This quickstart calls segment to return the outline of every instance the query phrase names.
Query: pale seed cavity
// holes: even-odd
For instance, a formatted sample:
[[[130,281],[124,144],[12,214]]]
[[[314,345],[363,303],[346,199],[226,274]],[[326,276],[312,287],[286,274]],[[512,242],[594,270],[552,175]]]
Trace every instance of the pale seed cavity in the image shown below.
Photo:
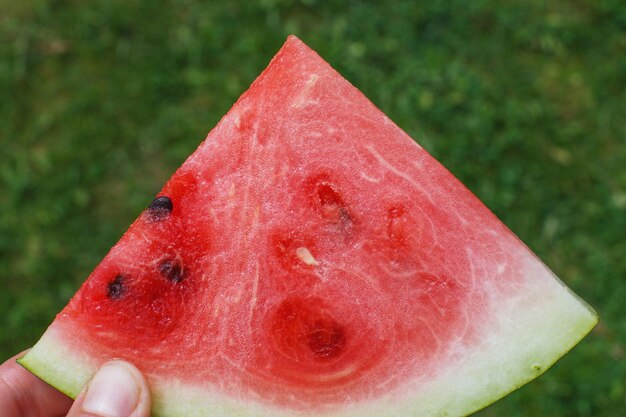
[[[321,208],[321,211],[324,217],[335,219],[342,227],[345,230],[349,229],[353,221],[349,211],[341,195],[337,190],[335,185],[327,181],[322,181],[317,186],[316,190],[317,198]]]
[[[150,220],[155,221],[161,221],[166,219],[171,213],[173,209],[173,204],[170,198],[166,196],[159,196],[152,201],[148,207],[148,210],[147,210]]]
[[[108,298],[114,300],[118,300],[122,298],[126,292],[126,288],[125,284],[126,278],[122,275],[117,275],[114,279],[107,284],[106,294]]]
[[[403,206],[399,205],[390,207],[387,211],[387,234],[390,239],[394,241],[403,241],[406,237],[406,233],[403,233],[404,230],[403,225],[406,221],[406,212]]]

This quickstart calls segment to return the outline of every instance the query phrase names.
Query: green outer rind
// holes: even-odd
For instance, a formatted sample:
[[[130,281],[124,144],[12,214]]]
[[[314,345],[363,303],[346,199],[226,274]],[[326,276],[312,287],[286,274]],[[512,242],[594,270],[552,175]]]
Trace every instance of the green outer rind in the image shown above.
[[[506,391],[501,395],[493,399],[494,400],[480,406],[474,410],[469,412],[463,416],[459,417],[464,417],[474,413],[485,408],[518,389],[547,372],[554,364],[568,353],[585,337],[593,330],[599,321],[599,317],[597,313],[593,308],[583,301],[584,304],[588,307],[595,317],[595,321],[587,328],[578,341],[557,357],[555,361],[542,368],[536,370],[536,373],[532,375],[527,379],[522,381],[518,385],[511,388],[510,390]]]
[[[483,408],[542,374],[582,339],[598,322],[597,314],[558,280],[550,271],[533,257],[527,261],[527,284],[515,295],[506,299],[498,299],[494,291],[490,314],[493,318],[493,332],[487,331],[481,346],[465,351],[460,346],[458,354],[451,359],[451,366],[426,383],[417,377],[397,390],[381,397],[358,403],[340,404],[320,413],[274,408],[253,399],[230,397],[218,392],[214,386],[193,387],[180,382],[148,375],[154,400],[153,417],[172,417],[184,415],[188,417],[300,417],[318,415],[326,417],[386,417],[416,416],[461,417]],[[97,364],[80,352],[72,350],[73,338],[88,337],[79,331],[64,338],[65,330],[60,324],[53,324],[37,344],[19,363],[48,383],[74,399],[97,368]]]
[[[45,382],[72,399],[76,399],[82,388],[90,379],[91,375],[83,369],[73,378],[69,377],[68,372],[59,372],[58,364],[50,361],[45,355],[35,354],[31,354],[32,350],[16,360],[17,363]],[[40,346],[43,338],[36,346]],[[83,374],[81,379],[80,374]]]

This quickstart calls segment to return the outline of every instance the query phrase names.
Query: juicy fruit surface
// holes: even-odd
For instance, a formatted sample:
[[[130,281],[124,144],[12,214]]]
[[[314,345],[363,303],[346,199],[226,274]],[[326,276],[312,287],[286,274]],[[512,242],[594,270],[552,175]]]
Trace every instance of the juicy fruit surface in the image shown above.
[[[423,178],[460,195],[458,207],[440,207],[456,195],[429,196],[422,191],[415,172],[437,171],[433,161],[380,113],[365,112],[343,101],[355,91],[346,83],[328,82],[330,68],[307,65],[305,72],[281,61],[280,54],[269,69],[275,76],[260,79],[203,145],[203,150],[182,167],[159,194],[170,198],[173,208],[170,213],[148,209],[101,264],[62,315],[88,329],[95,352],[119,355],[150,371],[167,360],[172,375],[197,384],[209,381],[235,394],[249,389],[275,401],[312,406],[370,393],[386,392],[413,374],[429,374],[441,365],[443,347],[454,341],[470,345],[479,332],[485,303],[484,284],[476,284],[472,255],[502,266],[502,292],[515,283],[515,260],[506,255],[502,244],[513,244],[505,229],[485,230],[471,225],[493,222],[491,214],[465,197],[466,192],[446,178]],[[182,278],[172,280],[164,272],[164,265],[175,265]],[[496,284],[500,278],[495,273],[489,277]],[[388,148],[397,154],[382,157]]]
[[[133,361],[153,382],[164,378],[285,409],[328,411],[345,402],[363,402],[403,388],[408,382],[418,387],[454,367],[469,352],[476,352],[495,325],[499,303],[513,297],[538,275],[550,275],[529,250],[462,185],[327,64],[295,38],[290,38],[269,66],[179,170],[88,279],[51,327],[77,336],[72,348],[88,355],[95,364],[114,357]]]

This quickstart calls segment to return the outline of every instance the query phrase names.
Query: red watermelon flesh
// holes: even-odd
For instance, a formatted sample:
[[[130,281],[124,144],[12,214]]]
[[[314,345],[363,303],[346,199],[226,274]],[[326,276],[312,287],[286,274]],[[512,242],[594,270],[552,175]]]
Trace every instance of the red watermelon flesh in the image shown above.
[[[159,195],[114,246],[21,364],[73,397],[101,363],[115,357],[133,362],[148,376],[155,399],[154,416],[264,416],[327,415],[338,416],[465,415],[493,401],[541,373],[583,337],[597,323],[595,313],[567,289],[474,195],[315,53],[296,38],[291,36],[263,73],[166,184]]]

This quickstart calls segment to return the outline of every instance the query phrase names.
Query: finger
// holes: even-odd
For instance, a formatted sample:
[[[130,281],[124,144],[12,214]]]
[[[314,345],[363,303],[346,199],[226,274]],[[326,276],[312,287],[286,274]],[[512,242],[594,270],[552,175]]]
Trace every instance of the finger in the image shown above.
[[[22,352],[0,365],[0,408],[2,417],[58,417],[65,414],[69,409],[72,403],[71,399],[44,382],[19,365],[15,360],[26,352]]]
[[[150,393],[145,378],[133,365],[120,361],[112,361],[102,366],[77,398],[67,417],[149,417],[151,402]]]

